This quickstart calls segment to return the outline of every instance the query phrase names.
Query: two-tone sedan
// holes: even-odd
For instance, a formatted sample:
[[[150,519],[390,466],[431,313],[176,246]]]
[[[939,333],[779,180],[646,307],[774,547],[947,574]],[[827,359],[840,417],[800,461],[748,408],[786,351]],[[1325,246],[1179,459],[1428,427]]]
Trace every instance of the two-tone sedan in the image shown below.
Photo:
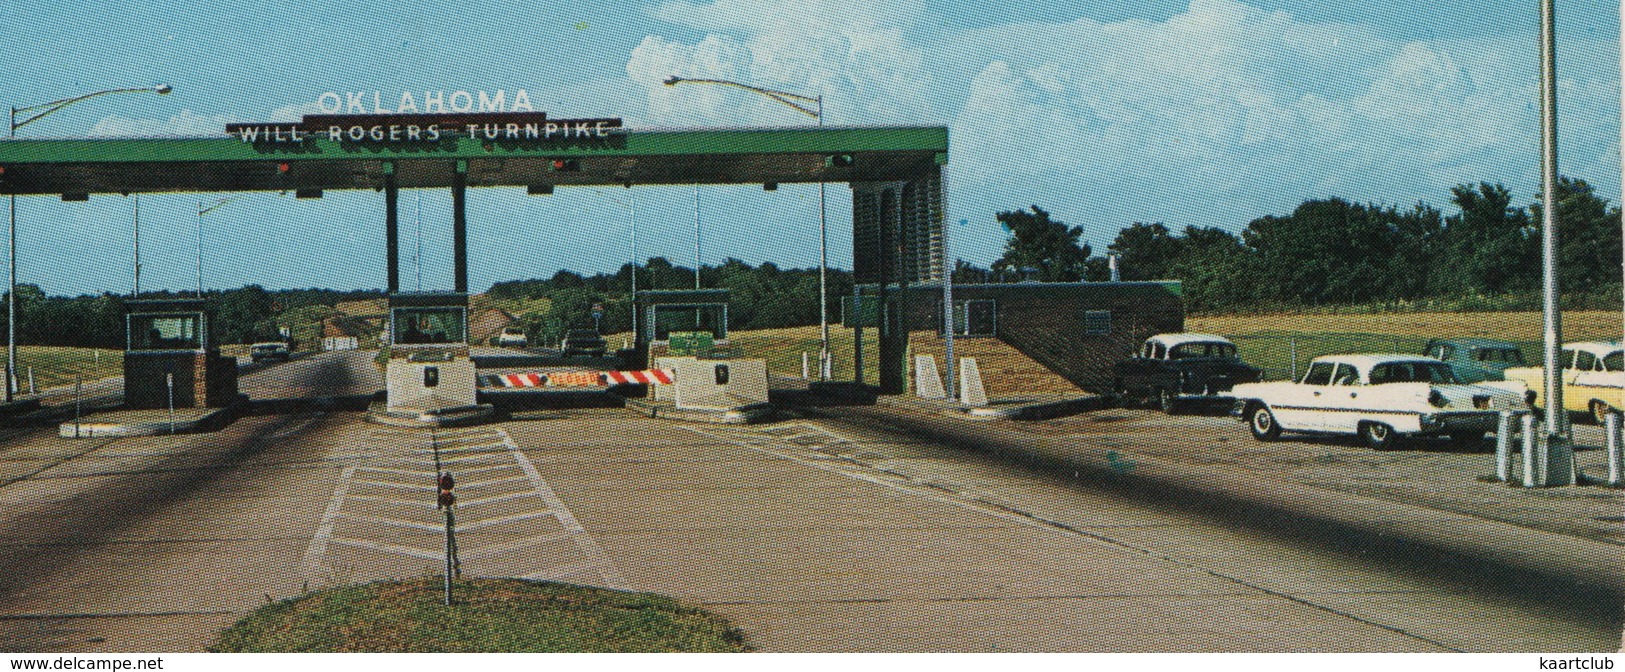
[[[1284,431],[1318,434],[1357,435],[1375,450],[1391,449],[1407,437],[1445,436],[1462,447],[1480,446],[1486,434],[1495,428],[1499,411],[1528,411],[1521,381],[1494,381],[1471,385],[1459,383],[1449,364],[1428,357],[1402,354],[1352,354],[1323,356],[1313,359],[1301,381],[1284,381],[1236,385],[1232,392],[1237,400],[1232,414],[1247,422],[1255,439],[1273,441]]]
[[[1600,425],[1607,415],[1625,407],[1625,349],[1619,341],[1584,341],[1563,344],[1559,361],[1564,408],[1571,413],[1585,412]],[[1506,378],[1523,382],[1530,390],[1527,395],[1530,404],[1545,410],[1544,367],[1512,367],[1505,371]]]

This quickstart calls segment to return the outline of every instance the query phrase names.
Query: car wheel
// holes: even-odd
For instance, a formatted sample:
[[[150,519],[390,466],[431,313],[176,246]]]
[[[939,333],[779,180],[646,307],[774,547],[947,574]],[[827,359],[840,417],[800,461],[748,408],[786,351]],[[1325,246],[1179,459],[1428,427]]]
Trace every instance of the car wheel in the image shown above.
[[[1175,415],[1181,410],[1178,397],[1176,393],[1166,388],[1161,388],[1156,391],[1157,404],[1160,410],[1169,415]]]
[[[1269,408],[1262,404],[1257,404],[1251,410],[1248,417],[1248,424],[1254,438],[1260,441],[1273,441],[1279,438],[1281,429]]]
[[[1370,448],[1381,451],[1394,448],[1398,441],[1398,434],[1388,425],[1376,422],[1365,422],[1360,424],[1358,432],[1360,436]]]
[[[1120,381],[1114,387],[1113,393],[1115,397],[1117,405],[1121,408],[1130,409],[1135,407],[1135,401],[1126,385]]]
[[[1592,418],[1597,425],[1604,425],[1607,415],[1614,413],[1615,411],[1608,403],[1600,400],[1591,400],[1590,407]]]

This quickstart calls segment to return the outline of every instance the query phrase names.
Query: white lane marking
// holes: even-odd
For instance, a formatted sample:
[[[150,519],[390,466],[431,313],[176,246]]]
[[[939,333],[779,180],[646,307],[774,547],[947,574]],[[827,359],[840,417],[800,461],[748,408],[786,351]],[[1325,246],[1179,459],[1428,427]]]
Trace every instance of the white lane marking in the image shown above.
[[[423,491],[436,491],[436,486],[432,485],[414,484],[356,479],[353,484],[362,485],[369,485],[406,490]]]
[[[465,492],[469,490],[488,487],[496,485],[527,481],[528,477],[521,475],[519,476],[499,478],[485,481],[469,482],[458,478],[456,484],[456,488]]]
[[[456,505],[458,510],[464,510],[481,506],[487,504],[531,497],[541,497],[537,492],[518,491],[520,492],[507,493],[483,498],[465,499],[467,500],[460,499]]]
[[[320,525],[314,535],[304,560],[305,576],[315,578],[322,568],[322,560],[326,557],[328,543],[332,535],[335,519],[344,502],[350,481],[356,468],[352,466],[344,469]]]
[[[347,546],[384,552],[394,554],[433,560],[444,560],[444,553],[439,550],[427,550],[419,548],[384,543],[367,540],[334,537],[330,543]]]
[[[349,513],[340,511],[337,515],[338,517],[354,521],[392,526],[426,530],[437,532],[442,532],[444,528],[443,524],[426,523],[422,522]]]
[[[574,534],[570,532],[561,532],[553,534],[522,538],[481,547],[477,549],[459,552],[459,558],[465,561],[482,559],[521,549],[569,539]]]
[[[538,471],[505,430],[499,429],[503,440],[520,466],[531,480],[536,493],[544,500],[566,530],[573,532],[572,536],[578,547],[598,568],[598,572],[609,587],[623,588],[628,584],[611,559],[581,525],[556,494],[544,481]]]
[[[466,532],[504,524],[526,520],[553,517],[556,512],[546,511],[544,512],[530,512],[484,519],[472,522],[459,524],[459,530]]]

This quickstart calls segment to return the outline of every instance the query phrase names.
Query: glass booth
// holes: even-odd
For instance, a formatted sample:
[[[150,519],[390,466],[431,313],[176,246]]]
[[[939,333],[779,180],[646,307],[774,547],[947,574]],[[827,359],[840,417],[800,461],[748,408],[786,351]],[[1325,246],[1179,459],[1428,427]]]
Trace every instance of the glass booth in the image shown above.
[[[236,358],[222,356],[210,329],[215,316],[212,305],[204,299],[160,299],[156,300],[129,300],[124,303],[126,318],[126,351],[124,359],[125,407],[135,409],[209,407],[223,407],[236,403],[238,394]]]

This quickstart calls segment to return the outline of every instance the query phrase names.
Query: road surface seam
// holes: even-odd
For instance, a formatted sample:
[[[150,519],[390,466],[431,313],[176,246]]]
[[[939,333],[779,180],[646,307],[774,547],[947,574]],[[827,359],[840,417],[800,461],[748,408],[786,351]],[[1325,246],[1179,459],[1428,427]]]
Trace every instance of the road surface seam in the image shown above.
[[[934,485],[921,486],[906,476],[899,481],[896,473],[886,472],[893,478],[874,478],[842,468],[832,460],[811,460],[719,434],[684,425],[683,429],[752,450],[808,466],[966,509],[1130,551],[1207,574],[1213,577],[1324,612],[1384,630],[1453,652],[1460,650],[1433,639],[1288,594],[1145,548],[1100,535],[1007,506],[968,496],[948,488]],[[771,441],[780,438],[758,430],[732,430],[736,433],[749,434]],[[851,457],[839,456],[839,463],[870,469],[877,469]],[[825,433],[837,442],[859,445],[826,431]],[[800,450],[817,450],[812,445],[794,444]],[[824,431],[812,425],[799,425],[815,431]]]

